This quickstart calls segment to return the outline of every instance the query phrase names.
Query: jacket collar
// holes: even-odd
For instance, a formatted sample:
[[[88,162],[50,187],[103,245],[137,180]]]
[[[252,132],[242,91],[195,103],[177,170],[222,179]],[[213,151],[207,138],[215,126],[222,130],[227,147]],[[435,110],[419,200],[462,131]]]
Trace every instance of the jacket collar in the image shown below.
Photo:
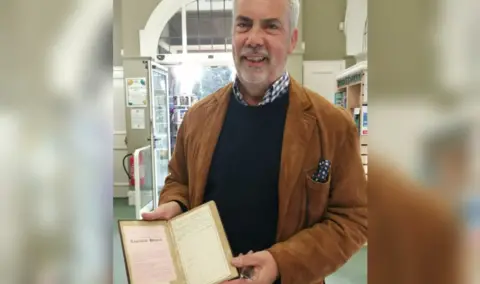
[[[295,103],[296,99],[303,110],[306,110],[310,108],[312,104],[308,97],[304,88],[298,81],[290,77],[289,92],[290,97],[292,102],[292,96]],[[215,98],[209,103],[214,104],[220,103],[219,104],[227,103],[229,99],[230,95],[233,90],[233,82],[231,82],[213,94],[211,95]]]
[[[272,84],[268,88],[262,100],[258,105],[259,106],[267,104],[272,102],[276,99],[282,96],[287,94],[289,90],[290,81],[290,77],[288,72],[284,72],[284,74],[280,77]],[[233,93],[235,97],[240,103],[244,105],[248,105],[246,101],[243,98],[243,96],[240,91],[240,85],[239,87],[240,82],[237,76],[234,82],[232,87],[233,89]]]

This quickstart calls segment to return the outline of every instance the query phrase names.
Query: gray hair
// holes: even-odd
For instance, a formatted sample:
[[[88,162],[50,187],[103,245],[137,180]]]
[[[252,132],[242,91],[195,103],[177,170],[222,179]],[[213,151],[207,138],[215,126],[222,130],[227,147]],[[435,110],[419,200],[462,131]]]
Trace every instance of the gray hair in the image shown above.
[[[294,29],[298,27],[299,16],[300,12],[300,5],[299,0],[286,0],[284,1],[288,1],[289,7],[289,14],[290,26],[290,30],[292,33]],[[232,13],[232,14],[234,18],[233,20],[235,21],[235,12],[236,4],[237,0],[233,0]]]

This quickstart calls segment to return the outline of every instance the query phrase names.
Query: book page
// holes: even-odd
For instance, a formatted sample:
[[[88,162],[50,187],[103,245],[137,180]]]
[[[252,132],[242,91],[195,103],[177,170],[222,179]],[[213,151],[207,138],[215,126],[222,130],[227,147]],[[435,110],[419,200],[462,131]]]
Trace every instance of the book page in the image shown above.
[[[168,283],[175,281],[177,277],[175,270],[174,262],[172,258],[167,237],[168,232],[166,226],[160,225],[126,225],[122,226],[122,235],[125,252],[125,257],[127,258],[131,283],[151,284]]]
[[[215,221],[209,206],[202,206],[179,217],[171,221],[171,227],[185,275],[187,284],[212,284],[222,280],[231,275],[230,266],[225,254]]]

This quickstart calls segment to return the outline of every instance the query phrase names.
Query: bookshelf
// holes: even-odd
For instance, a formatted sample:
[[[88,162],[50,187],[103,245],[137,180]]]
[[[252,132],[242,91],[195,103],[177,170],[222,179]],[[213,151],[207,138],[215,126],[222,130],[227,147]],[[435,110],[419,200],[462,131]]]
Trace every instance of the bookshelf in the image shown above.
[[[346,69],[336,77],[337,85],[337,90],[334,97],[334,104],[347,110],[351,114],[352,118],[357,126],[360,144],[360,152],[365,173],[368,177],[368,82],[367,61],[362,61]]]
[[[171,149],[172,153],[173,153],[176,142],[177,135],[179,128],[182,123],[184,117],[189,108],[195,104],[199,99],[197,95],[193,94],[183,93],[184,94],[173,95],[171,101],[170,107],[171,123],[170,128],[171,134]]]

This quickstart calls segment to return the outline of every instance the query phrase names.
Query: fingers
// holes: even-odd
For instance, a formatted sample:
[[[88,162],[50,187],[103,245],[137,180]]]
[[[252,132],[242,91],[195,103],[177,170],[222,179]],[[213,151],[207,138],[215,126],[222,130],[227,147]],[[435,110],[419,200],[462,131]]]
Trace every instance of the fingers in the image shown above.
[[[242,253],[240,254],[236,257],[235,256],[232,260],[232,264],[236,267],[243,267],[243,257],[244,255]]]
[[[254,253],[252,250],[245,255],[240,255],[232,260],[232,264],[237,267],[254,266],[258,265],[260,260],[257,256],[257,253]]]
[[[236,259],[241,257],[245,255],[242,253],[241,253],[236,257],[233,258]],[[248,256],[248,254],[252,254],[253,252],[251,249],[247,254]]]

